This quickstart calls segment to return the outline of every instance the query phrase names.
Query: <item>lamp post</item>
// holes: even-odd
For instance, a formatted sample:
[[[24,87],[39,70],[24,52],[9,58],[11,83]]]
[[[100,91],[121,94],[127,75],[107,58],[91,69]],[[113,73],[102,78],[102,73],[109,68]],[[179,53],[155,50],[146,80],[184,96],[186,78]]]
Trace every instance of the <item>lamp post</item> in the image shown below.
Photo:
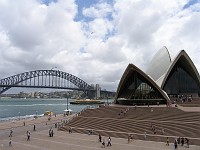
[[[108,91],[107,93],[107,106],[108,104]]]
[[[36,117],[37,119],[37,115],[38,111],[36,111]]]
[[[18,113],[19,115],[19,121],[20,119],[20,112]]]
[[[68,107],[68,100],[69,94],[67,92],[67,109],[69,112]]]
[[[107,106],[108,104],[108,92],[109,91],[105,90],[106,91],[105,95],[107,100]]]

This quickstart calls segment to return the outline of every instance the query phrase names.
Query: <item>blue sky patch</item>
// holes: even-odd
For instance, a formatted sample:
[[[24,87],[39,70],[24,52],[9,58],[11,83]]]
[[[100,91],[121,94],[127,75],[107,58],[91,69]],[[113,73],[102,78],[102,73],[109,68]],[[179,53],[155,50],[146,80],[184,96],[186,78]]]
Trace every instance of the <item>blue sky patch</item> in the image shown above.
[[[49,4],[53,2],[55,3],[59,0],[41,0],[41,4],[42,3],[48,6]]]
[[[82,12],[84,8],[88,8],[96,4],[100,3],[105,2],[109,4],[113,4],[113,0],[75,0],[76,3],[78,7],[78,14],[75,19],[75,21],[81,21],[88,22],[93,20],[93,18],[87,17],[84,16]],[[108,19],[109,19],[111,18],[109,14]]]
[[[186,9],[195,4],[200,2],[200,0],[189,0],[187,4],[184,5],[183,9]]]

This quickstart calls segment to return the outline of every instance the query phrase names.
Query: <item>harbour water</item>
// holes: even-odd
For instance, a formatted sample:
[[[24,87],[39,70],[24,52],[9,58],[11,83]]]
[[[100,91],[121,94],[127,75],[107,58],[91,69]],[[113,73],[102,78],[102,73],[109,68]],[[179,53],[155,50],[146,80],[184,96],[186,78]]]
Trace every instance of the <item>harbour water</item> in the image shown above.
[[[0,99],[0,121],[12,120],[26,118],[34,117],[35,115],[39,116],[43,116],[45,111],[51,111],[57,113],[55,114],[60,114],[64,113],[64,110],[67,109],[67,99]],[[70,105],[70,102],[75,100],[73,99],[68,99],[68,108],[72,110],[72,112],[79,112],[83,109],[89,106],[90,105]],[[92,107],[96,107],[94,104]],[[109,100],[109,102],[111,101],[113,100]],[[102,100],[105,101],[107,100]]]

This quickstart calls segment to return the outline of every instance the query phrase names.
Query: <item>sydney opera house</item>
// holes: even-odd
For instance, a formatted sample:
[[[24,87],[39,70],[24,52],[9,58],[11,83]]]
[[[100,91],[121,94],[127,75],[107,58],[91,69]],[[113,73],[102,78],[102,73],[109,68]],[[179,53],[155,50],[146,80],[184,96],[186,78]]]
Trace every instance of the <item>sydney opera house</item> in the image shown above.
[[[198,72],[194,64],[188,55],[184,50],[181,50],[176,57],[172,60],[168,50],[165,46],[156,53],[151,61],[148,66],[146,72],[143,71],[133,64],[129,64],[123,74],[119,83],[115,99],[116,104],[130,105],[159,104],[166,104],[170,103],[171,99],[175,97],[175,98],[179,98],[181,96],[188,96],[192,98],[198,98],[200,95],[200,77]]]

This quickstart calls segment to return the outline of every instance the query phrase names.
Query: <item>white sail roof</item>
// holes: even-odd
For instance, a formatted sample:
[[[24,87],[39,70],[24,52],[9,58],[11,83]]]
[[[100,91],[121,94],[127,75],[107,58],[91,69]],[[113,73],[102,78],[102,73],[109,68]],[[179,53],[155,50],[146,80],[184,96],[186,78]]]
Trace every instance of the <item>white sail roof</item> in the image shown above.
[[[153,81],[157,81],[162,75],[166,73],[171,64],[171,59],[168,49],[166,47],[162,47],[154,56],[149,64],[147,68],[146,73],[147,74],[153,78],[155,80]]]

